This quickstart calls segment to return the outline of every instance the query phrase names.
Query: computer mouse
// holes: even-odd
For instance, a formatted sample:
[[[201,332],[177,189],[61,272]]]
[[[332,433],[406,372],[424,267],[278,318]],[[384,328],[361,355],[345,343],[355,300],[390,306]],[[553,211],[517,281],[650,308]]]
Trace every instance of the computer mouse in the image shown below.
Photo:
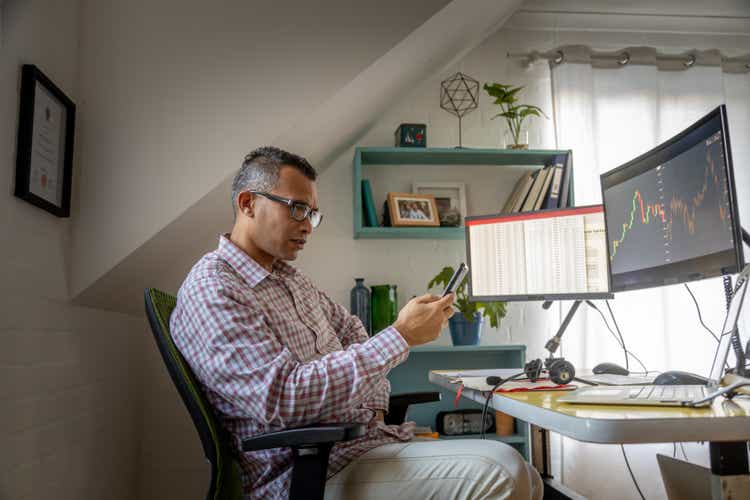
[[[699,375],[691,373],[679,371],[667,371],[658,375],[653,382],[654,385],[707,385],[708,379]]]
[[[627,376],[630,373],[629,370],[615,363],[608,362],[604,362],[594,366],[592,370],[594,374],[611,374]]]

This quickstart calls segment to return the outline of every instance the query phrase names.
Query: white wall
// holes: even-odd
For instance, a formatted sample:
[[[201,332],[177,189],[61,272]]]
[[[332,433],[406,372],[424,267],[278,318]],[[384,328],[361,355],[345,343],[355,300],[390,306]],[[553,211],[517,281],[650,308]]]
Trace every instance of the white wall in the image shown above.
[[[380,2],[336,0],[315,3],[286,0],[271,2],[235,0],[218,4],[199,0],[128,1],[98,0],[83,2],[81,29],[81,116],[83,177],[76,193],[78,218],[73,227],[71,289],[76,296],[201,198],[240,165],[242,157],[255,145],[269,142],[293,126],[441,8],[449,0],[387,1]]]
[[[35,63],[76,102],[77,98],[78,2],[7,0],[2,4],[2,44],[0,48],[0,219],[0,403],[0,498],[17,499],[57,498],[64,499],[97,498],[133,498],[136,488],[135,460],[139,439],[135,428],[140,382],[138,361],[142,352],[136,340],[145,334],[144,322],[124,315],[71,306],[68,300],[67,283],[70,219],[60,219],[12,196],[13,191],[21,64]]]

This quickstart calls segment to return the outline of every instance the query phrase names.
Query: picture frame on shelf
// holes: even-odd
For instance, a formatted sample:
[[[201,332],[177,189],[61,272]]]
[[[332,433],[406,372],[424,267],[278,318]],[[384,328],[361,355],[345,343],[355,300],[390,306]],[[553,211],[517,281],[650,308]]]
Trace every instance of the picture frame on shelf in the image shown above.
[[[412,193],[388,193],[388,208],[390,215],[390,219],[392,227],[412,227],[416,226],[435,227],[440,225],[439,217],[435,197],[431,195],[424,195]]]
[[[414,182],[412,188],[413,192],[417,194],[428,194],[434,196],[437,205],[439,221],[441,226],[459,226],[467,215],[465,189],[465,183],[459,182]],[[458,219],[456,220],[455,212],[458,212]]]
[[[22,67],[14,195],[59,217],[69,217],[70,209],[76,105],[55,84],[34,65],[27,64]]]

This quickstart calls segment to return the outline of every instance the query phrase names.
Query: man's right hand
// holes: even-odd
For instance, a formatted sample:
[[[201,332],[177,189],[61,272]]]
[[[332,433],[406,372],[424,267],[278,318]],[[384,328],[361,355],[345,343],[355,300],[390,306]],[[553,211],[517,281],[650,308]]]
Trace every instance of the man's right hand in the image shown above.
[[[431,341],[438,337],[440,332],[454,312],[452,305],[454,301],[455,295],[451,293],[442,298],[429,294],[411,299],[400,311],[394,326],[410,346],[420,345]]]

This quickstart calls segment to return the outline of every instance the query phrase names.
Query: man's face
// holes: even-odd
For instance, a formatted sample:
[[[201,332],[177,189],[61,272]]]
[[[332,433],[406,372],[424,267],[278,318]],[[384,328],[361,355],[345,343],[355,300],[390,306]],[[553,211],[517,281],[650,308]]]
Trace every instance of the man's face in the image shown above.
[[[291,218],[289,206],[259,195],[254,195],[253,241],[258,248],[274,258],[291,261],[297,258],[297,254],[303,247],[312,231],[311,221],[307,218],[300,222]],[[293,167],[287,166],[281,166],[278,184],[271,190],[270,194],[304,203],[314,209],[318,209],[317,189],[315,183]]]

